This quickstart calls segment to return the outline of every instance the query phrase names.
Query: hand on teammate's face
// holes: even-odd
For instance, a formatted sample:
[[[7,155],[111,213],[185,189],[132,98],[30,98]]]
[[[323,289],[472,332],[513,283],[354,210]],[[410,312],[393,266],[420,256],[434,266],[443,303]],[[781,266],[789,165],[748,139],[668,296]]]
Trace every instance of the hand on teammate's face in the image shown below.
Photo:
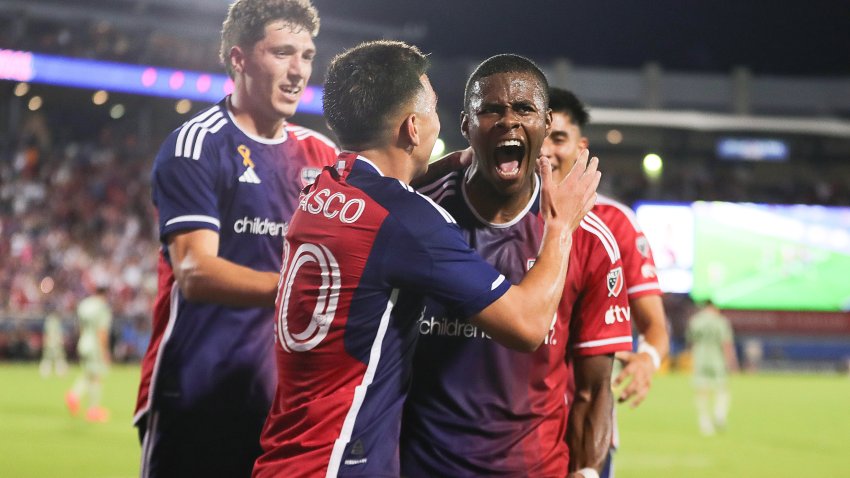
[[[538,158],[537,165],[540,172],[542,181],[541,200],[541,211],[546,221],[554,220],[564,222],[570,232],[575,230],[583,218],[595,204],[597,195],[596,191],[602,174],[598,170],[598,158],[594,157],[589,159],[589,153],[586,148],[580,154],[578,159],[570,171],[562,181],[556,184],[553,178],[552,168],[548,159],[542,156]]]

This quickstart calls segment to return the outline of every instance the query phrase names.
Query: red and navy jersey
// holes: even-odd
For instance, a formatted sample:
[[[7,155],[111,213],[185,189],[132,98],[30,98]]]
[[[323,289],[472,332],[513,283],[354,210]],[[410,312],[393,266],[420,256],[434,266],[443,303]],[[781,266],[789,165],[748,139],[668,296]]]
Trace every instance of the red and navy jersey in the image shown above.
[[[612,199],[599,194],[596,204],[591,211],[598,216],[608,225],[620,248],[625,276],[628,296],[632,299],[648,295],[663,295],[661,290],[651,249],[648,241],[638,223],[634,212],[626,206]]]
[[[160,237],[163,244],[158,268],[159,288],[154,308],[152,339],[144,358],[134,422],[153,406],[178,410],[239,410],[264,414],[270,407],[276,381],[272,335],[273,308],[237,308],[208,303],[185,301],[175,283],[166,243],[168,235],[182,231],[208,229],[219,234],[219,257],[259,271],[280,271],[284,231],[298,203],[300,190],[315,178],[324,166],[334,163],[338,151],[328,139],[306,128],[287,124],[285,136],[274,140],[252,136],[241,130],[227,111],[226,99],[196,116],[171,133],[162,146],[155,160],[152,175],[152,199],[158,211]]]
[[[564,439],[568,410],[564,403],[569,370],[565,361],[576,355],[606,354],[631,348],[628,306],[617,245],[605,224],[591,213],[574,233],[564,293],[548,337],[536,352],[530,354],[513,351],[492,341],[487,335],[449,311],[430,305],[418,326],[420,341],[415,354],[412,386],[404,414],[402,438],[402,475],[414,478],[429,476],[471,477],[476,476],[565,477],[569,454]],[[452,213],[472,247],[514,284],[519,283],[536,259],[542,241],[544,221],[539,213],[539,189],[535,191],[525,210],[512,223],[492,224],[479,217],[466,197],[462,170],[448,175],[419,189]]]
[[[399,473],[398,446],[402,407],[409,385],[413,350],[418,337],[417,321],[421,316],[426,295],[462,317],[474,316],[505,293],[510,286],[503,276],[480,258],[465,242],[453,218],[446,211],[399,180],[384,176],[373,163],[352,153],[342,153],[337,168],[327,168],[304,194],[287,233],[275,319],[276,352],[279,381],[275,399],[260,441],[265,452],[255,463],[254,477],[305,476],[397,477]]]

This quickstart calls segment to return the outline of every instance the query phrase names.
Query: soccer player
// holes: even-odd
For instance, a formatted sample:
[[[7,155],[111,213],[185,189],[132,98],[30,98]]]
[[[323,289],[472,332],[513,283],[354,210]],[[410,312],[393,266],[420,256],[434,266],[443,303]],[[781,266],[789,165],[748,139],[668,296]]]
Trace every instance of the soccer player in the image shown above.
[[[308,0],[238,0],[231,5],[222,27],[221,58],[234,83],[233,93],[176,129],[163,144],[152,168],[152,198],[158,210],[162,248],[159,267],[159,290],[154,309],[152,340],[144,358],[135,418],[143,441],[142,476],[248,476],[261,450],[258,439],[271,404],[276,381],[273,346],[273,308],[283,249],[283,236],[298,201],[299,193],[325,165],[332,164],[337,152],[333,144],[315,132],[289,123],[311,74],[319,22],[318,14]]]
[[[544,344],[532,354],[524,354],[505,348],[449,310],[431,306],[418,325],[420,340],[414,359],[412,388],[404,412],[401,454],[403,475],[413,478],[432,476],[566,476],[569,462],[587,478],[601,464],[607,450],[606,438],[610,432],[612,398],[610,388],[613,353],[631,348],[628,307],[617,246],[604,223],[590,213],[574,233],[563,297]],[[513,284],[520,283],[534,263],[542,237],[540,177],[535,174],[535,162],[550,126],[547,79],[534,63],[521,56],[506,54],[492,57],[480,64],[467,81],[461,127],[473,150],[472,166],[456,171],[418,189],[452,214],[470,245]],[[574,427],[569,448],[562,438],[567,430],[568,409],[564,406],[568,369],[565,360],[575,363],[580,396],[569,412]]]
[[[58,376],[64,376],[68,368],[66,359],[64,334],[62,320],[56,310],[51,310],[46,316],[44,320],[42,346],[42,358],[39,367],[40,374],[44,377],[47,377],[54,373]]]
[[[470,317],[469,327],[513,347],[533,351],[544,340],[561,295],[573,231],[591,207],[599,177],[595,159],[588,162],[586,154],[562,184],[551,183],[549,166],[543,165],[541,213],[545,221],[540,252],[533,251],[537,263],[519,285],[512,285],[467,246],[451,215],[408,185],[413,178],[425,172],[440,126],[436,108],[437,99],[426,74],[428,59],[415,47],[400,42],[378,41],[360,45],[334,58],[327,73],[324,95],[325,116],[344,149],[335,168],[326,168],[302,198],[286,236],[285,257],[277,304],[276,341],[279,381],[274,404],[263,433],[264,455],[256,461],[254,477],[307,476],[399,476],[398,442],[402,407],[410,379],[412,356],[425,296],[430,296],[462,317]]]
[[[656,274],[655,265],[649,244],[636,219],[634,212],[628,207],[604,195],[600,195],[592,211],[608,225],[619,247],[633,324],[640,334],[637,352],[628,351],[618,352],[616,356],[622,367],[614,380],[615,387],[625,383],[618,398],[619,402],[631,402],[631,406],[637,406],[644,400],[650,389],[652,378],[670,348],[661,290]],[[542,153],[553,164],[553,175],[560,177],[568,171],[576,160],[580,151],[588,147],[589,142],[581,129],[588,123],[590,116],[585,106],[572,92],[554,87],[549,90],[553,120],[551,132],[544,142]],[[619,444],[617,429],[615,420],[611,451],[601,477],[613,477],[612,461],[614,452]]]
[[[727,373],[738,369],[732,329],[728,319],[722,315],[717,307],[709,300],[689,321],[686,334],[686,339],[692,355],[693,371],[693,382],[696,392],[696,401],[700,430],[702,434],[708,436],[725,428],[730,402],[730,395],[726,385]]]
[[[106,299],[108,287],[104,285],[97,285],[94,293],[84,299],[78,304],[77,311],[79,322],[79,336],[77,346],[77,351],[80,361],[82,372],[65,396],[66,405],[73,416],[79,412],[81,399],[85,398],[87,402],[86,420],[96,422],[104,422],[108,420],[109,414],[108,410],[101,406],[102,389],[103,381],[107,373],[111,359],[109,340],[112,318],[112,311]]]

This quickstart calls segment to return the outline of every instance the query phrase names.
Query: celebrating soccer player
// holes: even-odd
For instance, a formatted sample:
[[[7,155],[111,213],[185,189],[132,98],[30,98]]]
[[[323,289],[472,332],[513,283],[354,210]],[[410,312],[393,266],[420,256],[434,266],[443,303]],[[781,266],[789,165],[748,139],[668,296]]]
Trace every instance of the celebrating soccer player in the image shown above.
[[[318,14],[308,0],[238,0],[231,5],[222,29],[221,58],[235,84],[233,93],[175,130],[163,144],[153,166],[152,197],[158,210],[162,250],[159,268],[159,289],[154,311],[153,335],[143,363],[135,420],[143,440],[142,477],[248,476],[260,452],[259,434],[271,405],[276,380],[273,348],[273,308],[286,226],[298,203],[299,192],[322,167],[333,162],[337,151],[331,143],[310,130],[286,123],[294,113],[310,76],[315,49],[313,40],[319,29]]]

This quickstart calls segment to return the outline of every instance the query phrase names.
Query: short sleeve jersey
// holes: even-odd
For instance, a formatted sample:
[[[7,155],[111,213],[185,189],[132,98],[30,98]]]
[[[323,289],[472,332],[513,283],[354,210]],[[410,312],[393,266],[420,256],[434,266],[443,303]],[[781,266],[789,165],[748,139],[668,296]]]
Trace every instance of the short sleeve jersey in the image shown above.
[[[590,214],[574,233],[564,293],[548,337],[535,353],[521,353],[502,346],[458,315],[431,304],[418,324],[420,342],[415,354],[411,392],[405,407],[402,437],[402,474],[412,478],[428,476],[472,477],[477,476],[566,476],[569,449],[563,439],[567,422],[565,398],[568,369],[564,361],[575,355],[596,355],[631,349],[628,306],[617,245],[603,221]],[[524,212],[508,224],[490,224],[479,216],[468,202],[463,185],[463,170],[448,175],[419,189],[448,210],[456,219],[470,245],[514,284],[519,283],[536,259],[542,241],[544,224],[539,212],[539,193],[536,189]]]
[[[656,271],[656,267],[648,240],[640,227],[633,211],[626,206],[612,199],[599,194],[596,204],[591,211],[605,222],[618,243],[621,253],[626,286],[629,298],[633,299],[648,295],[662,295]]]
[[[81,358],[89,360],[98,360],[102,358],[104,351],[101,347],[99,336],[100,331],[109,331],[112,320],[112,311],[105,299],[100,296],[95,295],[87,297],[80,302],[77,308],[77,313],[80,323],[80,330],[77,351]]]
[[[226,99],[197,115],[177,129],[165,140],[155,160],[152,175],[152,199],[157,209],[162,247],[158,269],[159,287],[154,307],[152,338],[143,361],[135,420],[139,419],[152,406],[180,410],[215,412],[231,410],[264,416],[270,407],[276,380],[272,347],[272,308],[237,308],[210,303],[185,301],[175,282],[166,242],[169,234],[207,228],[219,235],[219,257],[254,270],[276,272],[280,270],[284,231],[297,205],[300,190],[315,179],[322,167],[334,163],[338,151],[328,139],[309,129],[287,123],[283,137],[273,140],[250,135],[239,128],[229,113]]]
[[[455,221],[446,211],[399,180],[383,176],[378,168],[364,157],[343,152],[336,169],[327,167],[315,183],[305,192],[286,235],[285,256],[277,302],[275,345],[279,381],[275,400],[260,439],[265,453],[255,462],[254,477],[323,476],[399,477],[398,444],[402,407],[409,384],[413,351],[417,338],[417,325],[426,295],[464,317],[476,314],[507,292],[510,283],[465,244]]]
[[[692,348],[694,374],[717,377],[726,374],[726,363],[724,345],[733,340],[733,333],[728,320],[718,312],[707,310],[703,310],[694,315],[688,325],[686,336],[688,342]]]

